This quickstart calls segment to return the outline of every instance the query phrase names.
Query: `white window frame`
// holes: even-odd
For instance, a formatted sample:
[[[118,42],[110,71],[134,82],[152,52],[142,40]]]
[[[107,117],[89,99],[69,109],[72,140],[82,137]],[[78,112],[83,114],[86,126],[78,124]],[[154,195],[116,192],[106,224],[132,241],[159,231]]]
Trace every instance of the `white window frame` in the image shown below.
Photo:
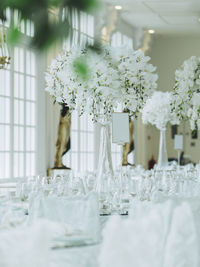
[[[111,41],[111,46],[115,47],[122,46],[126,46],[130,48],[133,48],[133,39],[126,35],[125,35],[118,31],[116,31],[112,33],[111,39],[110,43]]]
[[[36,92],[35,99],[35,121],[36,119],[35,128],[35,174],[42,173],[46,173],[45,158],[45,134],[46,130],[45,123],[45,90],[44,92],[45,84],[44,80],[45,62],[45,55],[37,54],[36,51],[32,51],[35,56],[35,75],[36,79],[35,88]],[[14,74],[16,73],[14,70],[14,47],[9,49],[10,50],[11,62],[9,69],[10,75],[10,97],[9,95],[10,103],[10,123],[8,124],[10,128],[10,148],[9,152],[10,158],[10,178],[0,178],[0,183],[5,182],[16,182],[19,178],[22,179],[26,178],[25,167],[24,168],[24,173],[23,177],[13,177],[14,167]],[[22,22],[19,26],[19,28],[24,36],[23,42],[20,43],[16,46],[26,51],[27,49],[30,51],[27,44],[30,39],[33,35],[33,28],[30,21],[27,21],[27,23]],[[9,17],[15,21],[16,21],[17,15],[13,16],[10,13]],[[26,100],[24,96],[24,115],[26,112]],[[25,70],[22,74],[25,82],[26,76]],[[5,23],[6,28],[9,28],[10,22]],[[25,133],[26,126],[25,121],[23,127]],[[25,146],[22,152],[26,156]],[[26,88],[24,83],[24,93],[26,93]],[[26,30],[29,34],[25,34]],[[7,13],[9,14],[9,10]],[[25,138],[24,141],[25,144]]]

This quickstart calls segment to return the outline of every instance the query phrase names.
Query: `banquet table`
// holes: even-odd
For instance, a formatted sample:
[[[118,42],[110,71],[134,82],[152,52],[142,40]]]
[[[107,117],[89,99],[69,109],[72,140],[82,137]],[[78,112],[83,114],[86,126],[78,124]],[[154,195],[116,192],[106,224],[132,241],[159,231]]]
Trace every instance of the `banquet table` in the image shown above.
[[[199,244],[199,236],[198,225],[200,220],[199,213],[200,204],[199,198],[189,199],[177,199],[169,198],[161,202],[137,201],[134,202],[134,213],[132,207],[128,216],[115,216],[111,215],[107,216],[99,216],[100,222],[100,231],[101,235],[100,242],[95,244],[80,246],[52,247],[47,257],[49,263],[47,267],[92,267],[113,266],[124,267],[124,261],[130,263],[134,262],[134,266],[149,266],[149,258],[152,262],[151,266],[162,266],[159,261],[160,257],[154,257],[155,253],[168,255],[165,266],[178,267],[183,265],[170,265],[173,260],[178,261],[183,258],[189,258],[183,266],[200,267],[196,263],[199,259],[199,251],[197,241]],[[17,208],[20,206],[26,211],[26,202],[20,203],[13,202],[14,219],[17,219],[16,215],[22,215]],[[144,258],[141,252],[144,250],[148,252]],[[29,219],[29,215],[25,212],[23,218]],[[157,246],[158,243],[167,244],[166,246]],[[191,265],[187,265],[191,260],[195,261]],[[41,248],[43,242],[41,238],[42,244],[38,243]],[[154,246],[152,246],[152,240],[154,240]],[[178,254],[173,252],[178,250]],[[20,223],[19,219],[16,223]],[[184,243],[184,246],[180,245]]]
[[[198,177],[196,171],[181,173],[178,177],[176,172],[168,172],[163,174],[158,171],[150,176],[134,176],[130,184],[131,195],[127,206],[127,195],[123,195],[120,207],[128,209],[128,216],[99,215],[98,200],[93,192],[87,195],[70,196],[58,195],[48,186],[43,185],[44,192],[40,189],[39,193],[34,191],[29,196],[26,190],[29,187],[22,187],[14,196],[11,191],[1,197],[0,214],[4,215],[1,219],[1,231],[14,228],[28,231],[24,226],[30,229],[34,228],[34,222],[39,227],[43,223],[50,238],[48,243],[41,237],[44,231],[38,229],[40,239],[38,245],[34,241],[36,253],[40,252],[41,258],[48,260],[47,267],[98,267],[113,266],[118,267],[133,266],[176,267],[200,267],[199,251],[200,237],[199,227],[200,217],[200,201],[199,197],[200,189]],[[120,213],[117,209],[118,199],[113,197],[113,213]],[[46,257],[41,249],[51,245],[51,248]],[[186,265],[175,265],[182,259],[186,260]],[[18,239],[13,245],[14,249],[19,245]],[[163,259],[162,255],[166,255],[165,265],[162,264]],[[21,243],[24,249],[24,239],[22,234]],[[46,197],[46,188],[51,193]],[[57,184],[52,184],[53,190],[57,185]],[[101,237],[97,244],[95,240],[99,240],[99,232]],[[145,257],[141,252],[146,251]],[[87,240],[89,234],[92,238]],[[33,240],[30,233],[29,239]],[[70,242],[71,236],[74,241]]]

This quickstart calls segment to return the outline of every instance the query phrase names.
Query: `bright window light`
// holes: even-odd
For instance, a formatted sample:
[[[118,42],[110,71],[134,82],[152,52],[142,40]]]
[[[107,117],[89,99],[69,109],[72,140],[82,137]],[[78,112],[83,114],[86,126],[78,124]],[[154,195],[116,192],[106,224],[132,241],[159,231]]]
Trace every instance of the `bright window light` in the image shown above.
[[[120,10],[122,9],[122,6],[118,5],[117,6],[116,4],[115,9]]]
[[[155,32],[155,30],[151,29],[147,31],[150,33],[148,34],[154,34]]]

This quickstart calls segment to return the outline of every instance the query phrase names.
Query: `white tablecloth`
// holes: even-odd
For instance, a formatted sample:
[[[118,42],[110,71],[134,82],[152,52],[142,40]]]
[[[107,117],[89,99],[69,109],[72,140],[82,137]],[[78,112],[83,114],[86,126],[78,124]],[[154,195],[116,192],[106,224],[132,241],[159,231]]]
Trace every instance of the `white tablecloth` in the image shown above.
[[[51,252],[50,267],[98,267],[98,257],[100,249],[101,244],[96,244],[98,245],[85,246],[79,247],[75,247],[56,249],[52,249]],[[101,229],[103,229],[105,224],[107,220],[110,216],[101,216],[100,219],[101,225]]]
[[[77,247],[71,248],[59,249],[55,249],[51,251],[50,267],[98,267],[98,262],[97,260],[99,252],[100,245],[97,245],[93,246]]]

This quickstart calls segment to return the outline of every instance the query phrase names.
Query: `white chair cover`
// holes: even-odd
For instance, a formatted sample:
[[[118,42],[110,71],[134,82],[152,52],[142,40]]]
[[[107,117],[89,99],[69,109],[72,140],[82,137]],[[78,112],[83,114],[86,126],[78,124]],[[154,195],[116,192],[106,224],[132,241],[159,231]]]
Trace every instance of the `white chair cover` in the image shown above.
[[[62,223],[60,224],[65,225],[66,233],[71,234],[75,232],[86,235],[96,240],[100,239],[99,238],[99,225],[98,200],[96,194],[90,194],[87,196],[61,197],[52,196],[46,197],[42,196],[34,198],[30,206],[29,212],[31,221],[33,221],[39,218],[43,218],[52,221]]]
[[[199,242],[195,219],[191,206],[188,202],[182,201],[175,201],[169,200],[162,203],[141,203],[135,206],[135,213],[133,212],[129,219],[125,220],[119,217],[115,217],[111,218],[106,226],[103,234],[104,238],[99,259],[100,267],[108,267],[112,266],[119,267],[134,267],[147,267],[151,266],[156,267],[199,267]]]

